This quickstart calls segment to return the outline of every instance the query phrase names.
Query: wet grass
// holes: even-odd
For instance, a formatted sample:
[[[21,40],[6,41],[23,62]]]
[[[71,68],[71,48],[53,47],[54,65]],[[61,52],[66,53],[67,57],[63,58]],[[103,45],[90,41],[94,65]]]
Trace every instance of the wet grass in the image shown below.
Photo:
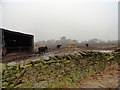
[[[63,53],[51,56],[49,56],[49,59],[43,59],[43,58],[36,61],[29,61],[22,64],[17,64],[9,66],[4,64],[2,64],[2,84],[3,88],[63,88],[67,86],[73,87],[77,87],[76,83],[80,80],[92,75],[94,75],[99,72],[103,71],[105,68],[109,67],[113,64],[117,62],[118,63],[120,63],[120,53],[116,52],[107,53],[97,52],[85,51],[87,52],[78,52],[74,53],[66,54]]]

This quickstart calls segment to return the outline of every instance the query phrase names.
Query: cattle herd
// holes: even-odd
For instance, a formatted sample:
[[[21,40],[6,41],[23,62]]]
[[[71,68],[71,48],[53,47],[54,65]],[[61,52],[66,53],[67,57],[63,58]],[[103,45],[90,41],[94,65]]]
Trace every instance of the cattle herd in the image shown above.
[[[48,47],[46,46],[44,47],[38,47],[38,52],[36,53],[42,54],[42,55],[46,53],[48,49]],[[2,56],[5,56],[7,53],[5,46],[3,49],[2,47]],[[62,45],[61,44],[57,44],[59,45],[56,45],[56,49],[60,49]],[[88,44],[86,44],[86,47],[88,47]]]
[[[38,49],[38,53],[41,54],[45,54],[45,53],[48,49],[48,47],[46,46],[44,47],[39,47]],[[60,49],[62,45],[60,44],[55,46],[57,47],[55,48]],[[87,42],[86,47],[89,47],[89,44]]]
[[[41,54],[45,54],[46,51],[47,53],[48,47],[46,46],[44,47],[39,47],[38,49],[38,53]],[[56,48],[58,49],[63,45],[57,45]]]

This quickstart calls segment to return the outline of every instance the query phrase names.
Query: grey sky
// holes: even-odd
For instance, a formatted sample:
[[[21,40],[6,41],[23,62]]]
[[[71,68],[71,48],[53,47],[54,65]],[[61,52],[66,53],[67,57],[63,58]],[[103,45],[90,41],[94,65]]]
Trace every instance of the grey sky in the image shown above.
[[[39,0],[39,2],[35,2],[31,0],[29,1],[23,2],[15,2],[18,0],[11,0],[14,2],[11,2],[7,0],[2,0],[2,24],[1,26],[8,29],[29,33],[35,35],[35,41],[42,40],[58,39],[62,36],[66,36],[68,38],[75,39],[79,41],[93,39],[91,38],[96,38],[104,40],[117,40],[118,38],[118,3],[114,0],[110,0],[110,2],[105,2],[102,0],[98,2],[94,1],[90,2],[84,2],[76,0]]]

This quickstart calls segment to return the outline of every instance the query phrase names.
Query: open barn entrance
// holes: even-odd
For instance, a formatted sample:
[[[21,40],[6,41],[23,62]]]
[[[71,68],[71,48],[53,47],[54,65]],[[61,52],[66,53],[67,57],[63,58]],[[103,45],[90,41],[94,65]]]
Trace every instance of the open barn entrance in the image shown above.
[[[5,54],[16,53],[31,53],[33,50],[34,40],[34,36],[32,35],[21,33],[7,30],[3,29],[2,30],[2,35],[3,39],[2,42],[3,54],[7,55]]]

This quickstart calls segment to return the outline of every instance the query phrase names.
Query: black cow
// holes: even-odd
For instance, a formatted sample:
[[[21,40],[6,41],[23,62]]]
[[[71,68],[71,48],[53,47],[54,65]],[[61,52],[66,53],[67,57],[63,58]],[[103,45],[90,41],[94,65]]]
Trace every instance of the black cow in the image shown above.
[[[58,46],[56,46],[58,50],[62,45],[57,45]]]
[[[40,54],[44,54],[48,49],[48,47],[46,46],[44,47],[39,47],[38,50],[39,55]]]
[[[90,45],[87,43],[86,46],[87,47]]]

